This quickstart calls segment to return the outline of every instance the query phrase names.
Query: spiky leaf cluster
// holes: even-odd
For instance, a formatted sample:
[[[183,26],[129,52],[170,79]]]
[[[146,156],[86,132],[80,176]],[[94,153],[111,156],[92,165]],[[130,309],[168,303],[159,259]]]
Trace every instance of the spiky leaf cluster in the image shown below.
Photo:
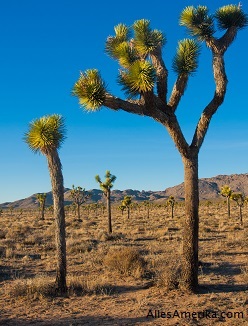
[[[135,48],[140,55],[145,57],[153,51],[158,47],[164,45],[165,41],[165,38],[161,31],[156,30],[152,30],[150,27],[150,21],[145,19],[143,19],[135,22],[133,26],[134,32],[134,44]]]
[[[127,93],[127,95],[135,96],[140,93],[145,92],[151,91],[153,89],[156,77],[155,69],[154,68],[152,64],[148,61],[135,61],[130,67],[128,71],[123,71],[120,73],[118,81],[123,87],[122,89]]]
[[[113,58],[119,61],[120,65],[125,68],[128,68],[130,64],[135,61],[137,57],[136,54],[135,50],[132,46],[131,42],[129,39],[130,35],[130,31],[128,27],[127,26],[123,24],[118,24],[120,25],[115,26],[115,36],[108,37],[105,48],[107,53]]]
[[[227,185],[225,185],[221,187],[221,191],[220,194],[224,197],[228,197],[230,198],[233,192],[229,186]]]
[[[65,138],[65,126],[63,117],[57,114],[53,114],[55,115],[50,115],[42,117],[33,121],[29,125],[29,129],[27,133],[25,133],[24,140],[28,145],[31,150],[35,152],[41,152],[45,154],[49,151],[60,148],[60,147],[63,142]]]
[[[215,31],[214,28],[213,17],[208,15],[208,8],[205,6],[197,6],[196,8],[192,6],[187,6],[182,12],[180,18],[180,25],[185,26],[189,31],[190,35],[196,37],[201,41],[207,40],[207,39],[211,38]]]
[[[94,111],[98,109],[103,105],[106,95],[106,86],[99,73],[96,69],[90,69],[81,74],[78,80],[75,84],[73,88],[73,94],[79,98],[79,103],[88,110]]]
[[[109,170],[107,170],[105,176],[105,181],[103,182],[100,177],[101,176],[97,175],[95,176],[95,180],[99,183],[101,190],[106,194],[113,186],[114,181],[116,180],[116,176],[112,175]]]
[[[172,66],[174,71],[179,74],[191,74],[195,72],[198,66],[198,58],[200,50],[199,44],[193,40],[191,39],[186,39],[179,41],[178,44],[177,52],[174,58]]]
[[[239,5],[229,5],[221,7],[217,10],[215,14],[215,18],[217,19],[218,27],[219,29],[224,30],[234,26],[240,29],[245,27],[248,23],[248,18],[246,14],[244,13]]]

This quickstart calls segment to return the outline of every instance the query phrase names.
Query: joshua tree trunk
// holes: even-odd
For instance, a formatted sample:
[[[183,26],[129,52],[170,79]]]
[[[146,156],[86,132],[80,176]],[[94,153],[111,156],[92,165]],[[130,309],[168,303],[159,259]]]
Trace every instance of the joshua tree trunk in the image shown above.
[[[242,205],[239,205],[239,209],[240,221],[240,225],[244,224],[243,223],[242,214]]]
[[[45,206],[45,201],[46,200],[42,201],[41,208],[40,219],[43,220],[44,220],[44,216]]]
[[[107,206],[108,222],[108,232],[111,233],[112,233],[112,227],[111,212],[110,196],[110,190],[111,189],[107,190],[106,194],[107,202]]]
[[[80,205],[81,204],[77,203],[77,216],[79,221],[80,219],[81,216],[80,215]]]
[[[228,218],[230,218],[230,198],[228,195],[227,200],[227,206],[228,214]]]
[[[54,211],[55,227],[55,239],[57,255],[56,282],[55,282],[56,288],[59,294],[65,294],[67,290],[66,281],[66,244],[65,223],[64,200],[64,191],[62,169],[61,163],[56,149],[55,149],[47,154],[47,158],[50,175],[51,179],[53,198]]]
[[[183,158],[184,168],[184,176],[185,198],[185,221],[183,233],[183,258],[182,271],[183,285],[185,289],[195,292],[198,286],[198,239],[199,219],[198,215],[199,205],[198,178],[198,153],[187,158]]]

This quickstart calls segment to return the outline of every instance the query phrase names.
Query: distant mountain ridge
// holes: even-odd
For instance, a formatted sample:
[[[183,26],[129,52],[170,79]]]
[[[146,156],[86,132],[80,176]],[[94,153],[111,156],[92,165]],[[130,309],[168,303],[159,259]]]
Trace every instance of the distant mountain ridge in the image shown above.
[[[244,174],[220,175],[215,177],[199,179],[199,190],[200,200],[208,200],[220,198],[219,192],[221,187],[224,185],[228,185],[234,192],[241,192],[248,196],[248,173]],[[184,183],[181,184],[168,188],[163,191],[143,191],[129,189],[123,190],[113,190],[111,193],[112,200],[115,202],[119,202],[127,195],[132,196],[133,201],[145,201],[147,200],[157,202],[165,200],[172,195],[178,200],[184,200]],[[34,194],[29,197],[12,202],[8,202],[0,204],[1,209],[11,207],[21,209],[38,207],[36,196],[36,194]],[[104,201],[104,197],[102,191],[98,189],[87,190],[91,193],[91,197],[88,203],[93,202]],[[65,196],[65,205],[71,204],[70,192],[70,188],[65,188],[64,198]],[[46,206],[52,205],[52,192],[47,192]]]

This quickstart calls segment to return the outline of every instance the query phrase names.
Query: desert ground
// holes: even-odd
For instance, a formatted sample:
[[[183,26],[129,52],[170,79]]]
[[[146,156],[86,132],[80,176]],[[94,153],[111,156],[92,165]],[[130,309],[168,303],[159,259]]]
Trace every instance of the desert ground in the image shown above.
[[[117,205],[112,207],[113,235],[107,234],[107,219],[106,212],[95,206],[82,209],[80,221],[73,212],[67,211],[66,219],[68,274],[68,295],[64,297],[56,297],[53,292],[53,284],[55,277],[55,263],[54,224],[51,210],[46,211],[44,220],[40,220],[38,210],[4,210],[0,217],[0,325],[7,325],[165,325],[248,325],[248,207],[243,206],[243,226],[239,222],[239,211],[233,202],[231,208],[231,217],[228,218],[225,202],[206,202],[200,204],[199,273],[200,290],[198,294],[190,295],[180,290],[180,270],[182,247],[182,232],[184,221],[184,204],[179,202],[175,207],[174,218],[171,218],[170,206],[150,204],[149,218],[146,206],[132,208],[129,220],[126,211],[122,214]]]

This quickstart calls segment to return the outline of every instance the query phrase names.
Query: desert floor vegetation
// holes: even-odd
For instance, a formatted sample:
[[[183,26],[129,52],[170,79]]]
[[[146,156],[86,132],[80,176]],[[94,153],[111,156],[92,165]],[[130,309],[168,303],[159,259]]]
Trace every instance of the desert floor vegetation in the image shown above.
[[[248,207],[243,207],[243,226],[239,222],[239,210],[235,205],[231,205],[231,215],[228,219],[225,204],[207,202],[200,205],[199,272],[200,292],[192,295],[185,294],[180,288],[181,267],[182,231],[185,217],[183,204],[175,204],[173,220],[169,207],[151,205],[148,219],[146,207],[131,210],[130,218],[121,212],[117,205],[112,206],[112,234],[107,233],[108,223],[107,212],[82,209],[80,221],[74,213],[66,212],[66,231],[68,263],[68,292],[66,296],[56,296],[54,289],[54,277],[56,273],[56,250],[54,240],[55,227],[52,212],[46,211],[44,220],[39,220],[39,212],[23,210],[21,215],[14,210],[11,212],[3,211],[0,222],[0,325],[155,325],[223,325],[245,325],[248,321],[248,264],[247,260],[248,236]],[[172,318],[153,318],[152,315],[177,311],[179,315]],[[192,318],[194,312],[206,314]]]

